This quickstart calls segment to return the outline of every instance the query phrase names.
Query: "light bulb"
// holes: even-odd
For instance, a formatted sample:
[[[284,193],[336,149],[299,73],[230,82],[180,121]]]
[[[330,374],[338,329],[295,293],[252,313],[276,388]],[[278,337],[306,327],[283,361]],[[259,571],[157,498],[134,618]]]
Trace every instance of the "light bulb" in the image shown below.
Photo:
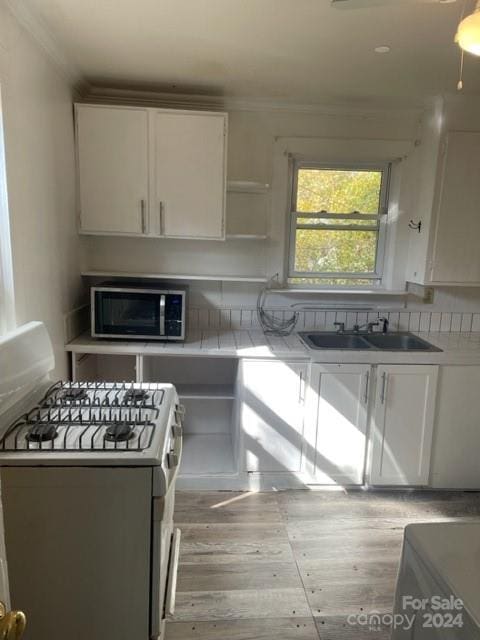
[[[463,50],[478,56],[480,56],[480,2],[477,2],[476,8],[474,12],[463,19],[459,24],[455,40]]]

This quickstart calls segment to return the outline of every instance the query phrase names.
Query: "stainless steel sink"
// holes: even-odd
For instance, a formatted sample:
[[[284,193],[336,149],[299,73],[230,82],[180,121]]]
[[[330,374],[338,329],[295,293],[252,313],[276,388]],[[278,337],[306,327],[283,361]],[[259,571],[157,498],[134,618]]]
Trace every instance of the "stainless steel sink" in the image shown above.
[[[378,349],[392,351],[428,351],[437,352],[441,350],[428,342],[410,333],[388,333],[386,334],[370,334],[364,337],[371,345]]]
[[[370,344],[361,336],[354,334],[343,333],[315,332],[302,332],[299,335],[310,348],[314,349],[367,350],[372,348]]]
[[[322,332],[300,332],[299,335],[304,342],[312,349],[317,350],[325,349],[340,350],[365,350],[398,351],[402,352],[407,351],[440,352],[441,350],[428,342],[410,333],[406,332],[363,334],[348,333]]]

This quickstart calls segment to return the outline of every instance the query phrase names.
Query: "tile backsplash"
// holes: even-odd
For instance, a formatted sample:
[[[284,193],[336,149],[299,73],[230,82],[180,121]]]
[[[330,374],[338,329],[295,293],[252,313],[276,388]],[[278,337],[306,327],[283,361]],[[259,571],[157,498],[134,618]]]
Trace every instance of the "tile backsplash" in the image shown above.
[[[397,310],[368,312],[349,310],[321,309],[323,310],[302,310],[298,311],[297,331],[314,329],[319,330],[335,330],[334,322],[344,322],[347,329],[351,329],[355,323],[361,325],[368,322],[374,321],[379,317],[386,317],[389,321],[389,330],[393,331],[434,332],[445,332],[449,333],[464,332],[480,332],[480,313],[466,312],[414,311],[401,311]],[[226,329],[245,330],[259,328],[256,308],[235,307],[227,308],[190,307],[188,319],[189,323],[189,329]],[[267,310],[277,318],[282,319],[291,317],[292,309],[275,309]]]

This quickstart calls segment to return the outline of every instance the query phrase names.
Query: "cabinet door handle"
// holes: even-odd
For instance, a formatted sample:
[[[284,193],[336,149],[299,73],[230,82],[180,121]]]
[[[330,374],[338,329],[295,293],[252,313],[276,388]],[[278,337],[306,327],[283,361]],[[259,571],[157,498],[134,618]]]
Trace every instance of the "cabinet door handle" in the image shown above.
[[[369,372],[367,371],[365,375],[365,383],[364,398],[364,402],[367,406],[368,402],[369,390]]]
[[[159,204],[159,225],[160,235],[164,235],[164,206],[162,201],[160,201]]]
[[[161,336],[165,336],[165,313],[166,299],[166,295],[161,293],[160,297],[159,306],[159,328],[160,330],[159,335]]]
[[[304,386],[303,371],[300,371],[299,378],[299,403],[301,404],[303,403],[305,399],[304,394]]]
[[[382,378],[381,399],[381,404],[385,404],[386,399],[387,385],[387,373],[383,371]]]
[[[146,201],[145,199],[141,199],[141,224],[142,234],[146,234],[147,231],[146,226]]]

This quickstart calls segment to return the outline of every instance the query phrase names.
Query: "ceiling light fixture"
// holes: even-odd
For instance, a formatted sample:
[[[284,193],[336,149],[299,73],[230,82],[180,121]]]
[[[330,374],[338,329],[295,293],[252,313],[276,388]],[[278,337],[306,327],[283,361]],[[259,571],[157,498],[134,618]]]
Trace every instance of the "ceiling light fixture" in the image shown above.
[[[462,50],[473,54],[480,57],[480,0],[477,0],[474,11],[469,15],[462,19],[458,27],[455,40]]]
[[[385,54],[390,52],[391,50],[391,48],[389,46],[385,45],[381,45],[374,48],[374,52],[380,54]]]

